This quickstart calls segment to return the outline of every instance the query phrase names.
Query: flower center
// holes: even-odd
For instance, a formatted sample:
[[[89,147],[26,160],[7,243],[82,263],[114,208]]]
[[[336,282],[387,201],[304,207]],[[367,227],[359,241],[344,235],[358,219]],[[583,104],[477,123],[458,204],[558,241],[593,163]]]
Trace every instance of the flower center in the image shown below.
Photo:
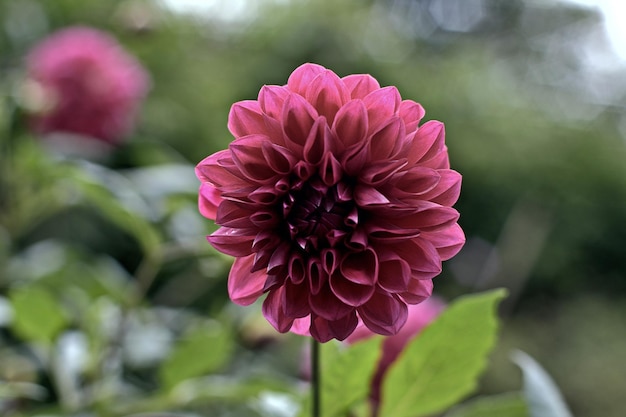
[[[329,187],[317,178],[305,182],[301,187],[295,187],[285,196],[282,207],[290,238],[304,250],[308,251],[312,249],[317,250],[335,246],[338,237],[345,236],[356,227],[358,220],[358,211],[352,199],[351,190],[344,181]]]

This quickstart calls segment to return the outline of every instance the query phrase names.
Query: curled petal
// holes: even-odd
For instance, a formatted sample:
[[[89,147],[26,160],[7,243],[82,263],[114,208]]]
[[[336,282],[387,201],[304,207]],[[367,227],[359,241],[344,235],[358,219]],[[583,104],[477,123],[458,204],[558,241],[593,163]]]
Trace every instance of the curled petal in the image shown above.
[[[234,262],[229,274],[228,281],[228,290],[231,300],[237,304],[242,305],[249,305],[256,301],[263,292],[266,276],[265,272],[251,272],[254,256],[246,256],[248,257],[237,258]]]
[[[359,179],[366,184],[374,186],[382,184],[388,181],[393,176],[407,165],[406,159],[401,159],[397,160],[389,160],[373,162],[365,166]]]
[[[323,66],[310,63],[305,63],[294,70],[288,79],[287,86],[289,90],[304,96],[308,86],[315,77],[326,70]]]
[[[436,170],[419,166],[415,166],[405,171],[396,174],[393,179],[393,187],[390,194],[399,199],[406,201],[411,199],[424,200],[431,200],[423,196],[437,187],[440,182],[441,177],[440,173]]]
[[[394,252],[402,259],[408,263],[411,269],[411,274],[413,278],[420,279],[430,279],[441,273],[442,267],[439,255],[435,247],[427,240],[418,237],[407,241],[387,246],[387,249]]]
[[[261,148],[263,156],[269,168],[276,173],[285,175],[291,172],[291,170],[297,161],[296,157],[289,149],[267,141],[261,144]]]
[[[254,228],[255,226],[251,220],[251,216],[256,212],[239,203],[231,201],[225,200],[218,208],[217,212],[216,223],[222,226],[233,228]]]
[[[399,299],[397,295],[380,292],[375,292],[368,302],[357,309],[359,315],[363,322],[368,328],[376,333],[387,336],[394,335],[400,330],[407,320],[408,312],[406,304]]]
[[[387,221],[399,228],[414,229],[418,229],[422,231],[434,231],[443,229],[452,225],[459,219],[459,213],[454,208],[441,206],[437,204],[425,201],[415,202],[416,207],[416,211],[400,217],[389,217]]]
[[[335,296],[340,300],[342,304],[353,307],[357,307],[366,303],[374,293],[375,289],[375,285],[364,285],[356,283],[348,279],[341,274],[336,273],[330,277],[330,287]]]
[[[375,251],[369,248],[361,252],[353,253],[348,253],[342,260],[339,266],[340,273],[347,280],[357,284],[373,286],[376,283],[378,275],[378,259]]]
[[[415,134],[408,138],[406,153],[409,165],[413,165],[422,160],[427,160],[433,157],[444,147],[445,131],[443,123],[436,121],[429,121],[419,127]]]
[[[375,78],[368,74],[353,74],[342,78],[342,79],[352,98],[363,98],[372,92],[379,89],[380,87],[379,83]]]
[[[448,228],[434,232],[425,232],[420,236],[425,240],[429,241],[436,249],[442,261],[448,260],[454,256],[460,251],[464,244],[466,239],[463,231],[459,225],[455,223]]]
[[[418,127],[419,123],[425,114],[424,108],[420,104],[415,102],[411,100],[403,100],[400,105],[399,112],[400,117],[403,119],[406,127],[406,131],[409,132],[415,131]]]
[[[282,116],[282,121],[283,129],[288,147],[294,150],[302,149],[315,121],[318,117],[317,110],[301,96],[292,93],[285,101]]]
[[[326,153],[329,153],[333,151],[332,135],[324,117],[322,116],[316,120],[307,137],[304,146],[303,153],[303,157],[305,161],[312,165],[318,165]]]
[[[328,186],[332,186],[338,183],[342,179],[343,173],[343,169],[339,161],[335,157],[332,153],[328,152],[324,156],[321,163],[320,170],[319,174],[323,182]]]
[[[357,204],[361,207],[373,206],[380,205],[384,205],[390,203],[387,197],[386,197],[379,191],[375,188],[370,186],[360,184],[355,187],[354,194],[354,199]]]
[[[199,188],[199,195],[198,204],[200,213],[205,217],[210,219],[215,220],[217,212],[217,209],[222,200],[219,190],[212,185],[207,183],[202,183]]]
[[[343,82],[335,73],[329,70],[325,70],[317,75],[310,83],[306,89],[305,98],[315,107],[319,114],[325,116],[331,125],[337,112],[346,102],[350,100],[350,95]]]
[[[312,317],[310,327],[310,335],[316,340],[321,343],[325,343],[332,339],[336,339],[340,341],[345,340],[354,330],[358,324],[358,319],[355,312],[353,312],[342,318],[334,321],[327,320],[321,317]]]
[[[353,307],[344,303],[341,299],[337,297],[336,293],[332,290],[330,284],[326,283],[317,294],[310,294],[307,303],[310,307],[312,311],[316,315],[328,320],[334,321],[344,317],[354,311]]]
[[[200,181],[212,184],[217,187],[223,187],[222,191],[226,190],[244,188],[250,184],[245,179],[245,175],[239,172],[232,158],[230,150],[224,150],[213,154],[201,161],[195,168],[196,175]]]
[[[438,170],[439,181],[435,187],[422,195],[423,199],[445,206],[452,206],[458,200],[460,193],[462,178],[458,172],[451,170]]]
[[[309,304],[309,290],[306,284],[297,285],[288,280],[284,283],[284,291],[282,291],[282,303],[285,315],[291,318],[300,318],[305,317],[311,314],[311,308]]]
[[[217,250],[228,255],[238,257],[249,256],[252,252],[252,244],[256,235],[256,230],[252,229],[240,229],[225,227],[221,227],[207,238],[208,242]]]
[[[362,100],[351,100],[339,109],[333,122],[332,129],[338,141],[342,144],[344,148],[348,148],[365,140],[368,129],[368,119],[367,110]]]
[[[231,151],[232,157],[239,170],[248,178],[256,182],[266,182],[270,179],[276,177],[277,174],[267,162],[264,157],[262,150],[263,145],[268,142],[269,138],[263,135],[251,135],[239,139],[230,144],[229,148]]]
[[[290,92],[285,86],[266,85],[261,88],[258,96],[258,100],[261,110],[266,114],[275,119],[281,118],[284,102],[290,94]]]
[[[405,292],[407,289],[409,281],[411,278],[411,268],[407,261],[406,261],[399,256],[394,254],[396,256],[391,256],[379,262],[379,268],[378,285],[387,292],[396,293]]]
[[[273,327],[278,331],[282,333],[289,331],[295,319],[286,315],[283,309],[283,293],[285,290],[283,286],[278,288],[270,291],[263,303],[262,308],[262,312],[264,316]]]
[[[381,125],[381,126],[372,136],[369,143],[369,155],[372,160],[387,160],[395,155],[398,151],[402,143],[401,141],[405,135],[405,131],[404,122],[399,117],[393,117]]]
[[[433,284],[431,279],[410,279],[408,290],[400,295],[404,301],[410,304],[418,304],[429,298],[432,294]]]
[[[232,105],[228,119],[228,130],[236,137],[240,137],[253,134],[266,134],[266,127],[261,107],[257,101],[249,100],[238,102]]]
[[[374,91],[363,98],[364,103],[368,111],[369,131],[374,132],[378,130],[385,122],[395,115],[401,102],[401,98],[397,88],[392,86],[386,87]]]

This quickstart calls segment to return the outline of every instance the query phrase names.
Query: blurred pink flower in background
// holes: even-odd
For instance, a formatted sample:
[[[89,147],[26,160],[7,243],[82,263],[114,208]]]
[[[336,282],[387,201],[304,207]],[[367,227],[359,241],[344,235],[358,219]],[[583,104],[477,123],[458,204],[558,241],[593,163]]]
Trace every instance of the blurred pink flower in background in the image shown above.
[[[380,400],[382,383],[386,372],[402,352],[408,343],[420,333],[428,325],[437,318],[440,313],[445,309],[445,304],[440,298],[432,297],[419,304],[415,305],[409,305],[407,322],[401,330],[395,335],[385,338],[382,345],[382,354],[380,358],[374,375],[372,379],[370,397],[375,410]],[[372,332],[365,326],[359,325],[351,335],[345,341],[350,344],[372,337],[376,334]]]
[[[28,82],[38,93],[39,104],[32,118],[34,129],[39,133],[45,134],[59,132],[75,134],[92,137],[108,143],[117,143],[131,131],[140,102],[146,94],[150,83],[148,75],[135,58],[126,53],[112,37],[98,30],[86,27],[71,27],[59,31],[49,36],[33,48],[26,59]]]
[[[279,332],[288,332],[291,328],[323,342],[333,339],[345,340],[360,322],[375,334],[390,335],[398,333],[408,318],[407,304],[417,304],[430,297],[433,288],[432,279],[441,272],[441,263],[455,255],[464,244],[465,237],[457,222],[459,214],[452,206],[460,194],[461,175],[450,169],[442,122],[430,121],[418,126],[424,114],[422,106],[412,100],[402,100],[396,87],[382,87],[370,75],[352,75],[341,78],[320,65],[305,64],[294,70],[285,86],[263,86],[257,99],[235,103],[229,114],[228,126],[235,139],[227,149],[209,156],[198,164],[196,172],[201,182],[199,204],[200,212],[222,226],[207,239],[219,251],[236,257],[229,276],[228,287],[231,300],[242,305],[251,304],[264,293],[263,315]]]

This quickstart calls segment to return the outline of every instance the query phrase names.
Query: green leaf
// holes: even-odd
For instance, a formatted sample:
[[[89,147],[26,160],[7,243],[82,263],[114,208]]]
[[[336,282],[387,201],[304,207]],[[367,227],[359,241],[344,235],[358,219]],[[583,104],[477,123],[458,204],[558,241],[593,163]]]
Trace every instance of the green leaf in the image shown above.
[[[445,415],[445,417],[529,417],[528,411],[528,407],[525,402],[523,397],[518,393],[507,393],[498,395],[478,397],[460,406],[456,407],[450,412]]]
[[[49,292],[42,288],[36,287],[31,287],[27,288],[22,288],[11,292],[10,297],[11,303],[14,310],[14,317],[12,325],[15,331],[27,340],[34,341],[51,342],[54,338],[67,324],[67,317],[65,312],[59,303]]]
[[[512,359],[522,370],[524,382],[523,383],[523,392],[529,407],[531,417],[572,417],[572,415],[563,399],[559,389],[547,372],[531,357],[527,354],[521,351],[515,351],[512,355]]]
[[[178,342],[169,356],[163,363],[160,369],[160,376],[165,389],[171,389],[180,382],[216,371],[229,359],[232,348],[232,334],[215,321],[202,326],[192,329]]]
[[[406,417],[416,417],[428,415],[443,411],[451,406],[475,389],[478,377],[486,365],[487,357],[495,342],[498,323],[495,310],[497,302],[505,296],[505,290],[494,290],[489,292],[461,297],[444,311],[441,316],[408,345],[395,363],[390,368],[383,384],[383,402],[381,409],[381,416]]]
[[[377,337],[347,346],[342,346],[337,343],[326,343],[322,345],[320,351],[322,388],[321,393],[321,410],[324,416],[332,417],[341,415],[354,404],[369,397],[371,380],[379,359],[381,351],[382,338]]]
[[[377,365],[381,352],[381,344],[383,339],[378,336],[349,346],[336,342],[328,342],[320,346],[321,380],[322,387],[320,395],[321,399],[321,411],[323,416],[327,417],[344,416],[347,410],[359,402],[367,400],[370,392],[371,380]],[[310,416],[310,396],[305,400],[299,416],[306,417]]]
[[[104,184],[99,183],[92,177],[82,172],[78,171],[73,179],[73,183],[77,188],[84,202],[89,203],[98,210],[100,214],[113,224],[131,235],[138,241],[145,253],[151,253],[157,248],[161,241],[161,237],[159,233],[153,226],[146,217],[146,215],[123,205],[119,198],[112,193]]]

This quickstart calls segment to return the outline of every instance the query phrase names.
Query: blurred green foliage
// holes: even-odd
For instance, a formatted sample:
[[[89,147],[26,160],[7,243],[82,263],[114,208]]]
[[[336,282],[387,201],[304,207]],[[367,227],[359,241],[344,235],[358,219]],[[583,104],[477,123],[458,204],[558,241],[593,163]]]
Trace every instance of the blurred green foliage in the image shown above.
[[[232,102],[255,98],[262,84],[284,84],[290,72],[303,62],[317,62],[340,74],[370,73],[384,85],[397,85],[403,97],[423,103],[429,119],[444,120],[452,166],[464,175],[463,193],[457,206],[469,244],[436,281],[438,293],[448,296],[498,286],[510,288],[504,346],[527,348],[564,383],[565,397],[581,415],[622,416],[624,405],[621,393],[604,387],[624,386],[625,360],[600,341],[609,333],[612,347],[624,345],[623,322],[614,318],[626,295],[626,195],[625,90],[619,84],[597,89],[587,77],[590,64],[579,51],[584,40],[568,35],[571,28],[598,28],[600,21],[596,13],[574,7],[521,1],[487,0],[480,2],[480,16],[470,26],[451,28],[457,2],[450,2],[442,20],[435,19],[435,1],[405,0],[305,0],[248,2],[248,13],[226,19],[220,14],[178,14],[155,0],[2,0],[0,10],[0,300],[11,305],[15,321],[2,321],[0,379],[13,383],[20,395],[1,403],[8,411],[25,409],[46,390],[48,414],[92,406],[97,415],[113,415],[180,406],[192,411],[225,415],[268,415],[260,405],[236,400],[268,389],[292,395],[298,364],[299,341],[278,337],[252,314],[227,307],[225,283],[229,260],[212,251],[202,238],[213,228],[197,214],[193,166],[205,156],[226,147],[232,137],[225,127]],[[98,160],[67,157],[32,135],[19,103],[24,57],[31,46],[60,27],[84,24],[111,32],[149,71],[153,84],[135,133],[121,146]],[[86,335],[87,343],[73,337],[70,350],[82,345],[94,361],[73,358],[75,365],[60,369],[59,343],[68,334]],[[129,344],[135,334],[153,340],[133,354]],[[225,370],[239,379],[232,381],[200,376]],[[567,380],[582,366],[587,386]],[[601,305],[582,316],[575,306],[589,306],[588,297]],[[485,383],[488,390],[504,376],[491,370]],[[205,343],[216,349],[196,362]],[[87,387],[77,399],[75,385]],[[200,324],[208,316],[220,323]],[[551,361],[565,351],[567,360]]]

